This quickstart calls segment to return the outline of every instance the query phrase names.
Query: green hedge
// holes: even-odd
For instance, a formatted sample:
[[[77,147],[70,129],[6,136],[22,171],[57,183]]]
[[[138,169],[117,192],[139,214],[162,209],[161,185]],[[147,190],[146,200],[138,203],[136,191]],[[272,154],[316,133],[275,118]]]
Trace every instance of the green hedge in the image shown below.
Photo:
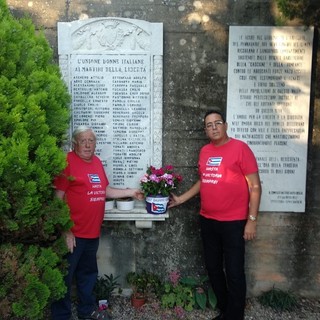
[[[29,18],[18,20],[11,15],[5,0],[0,0],[0,169],[0,262],[0,319],[42,319],[44,311],[51,301],[62,296],[66,290],[63,281],[65,246],[60,237],[61,231],[69,229],[71,225],[68,209],[64,203],[55,199],[52,184],[53,177],[66,166],[65,155],[61,147],[66,138],[70,114],[69,106],[70,98],[67,88],[61,78],[59,68],[53,61],[52,51],[42,32],[37,31]]]

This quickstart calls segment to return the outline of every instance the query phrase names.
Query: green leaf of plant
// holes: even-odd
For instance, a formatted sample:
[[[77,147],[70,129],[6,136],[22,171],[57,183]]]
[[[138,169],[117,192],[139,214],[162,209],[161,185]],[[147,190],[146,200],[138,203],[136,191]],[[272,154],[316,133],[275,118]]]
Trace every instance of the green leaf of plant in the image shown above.
[[[205,293],[206,292],[200,293],[196,291],[195,294],[195,298],[196,302],[202,310],[205,310],[207,302],[207,297]]]
[[[209,287],[208,292],[208,300],[209,304],[213,310],[214,308],[215,310],[217,303],[217,299],[215,294],[212,288],[213,287]]]

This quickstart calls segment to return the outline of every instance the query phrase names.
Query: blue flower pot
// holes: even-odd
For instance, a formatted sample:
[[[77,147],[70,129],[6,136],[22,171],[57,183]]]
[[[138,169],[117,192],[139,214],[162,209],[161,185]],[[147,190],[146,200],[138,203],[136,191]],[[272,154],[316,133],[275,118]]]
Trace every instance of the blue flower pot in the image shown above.
[[[159,195],[155,196],[147,196],[146,199],[146,209],[148,213],[153,214],[162,214],[166,213],[167,209],[167,206],[169,201],[169,197],[161,196],[162,195]]]

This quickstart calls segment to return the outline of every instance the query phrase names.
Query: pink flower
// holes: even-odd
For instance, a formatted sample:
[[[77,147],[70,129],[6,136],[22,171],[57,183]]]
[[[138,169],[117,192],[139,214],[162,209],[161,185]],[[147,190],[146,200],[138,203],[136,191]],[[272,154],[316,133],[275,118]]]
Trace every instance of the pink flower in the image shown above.
[[[168,172],[168,171],[171,172],[175,169],[174,168],[172,165],[168,165],[166,166],[165,167],[165,171]]]
[[[106,304],[102,304],[99,306],[99,310],[102,311],[107,309],[107,305]]]
[[[168,173],[165,173],[163,176],[164,179],[168,181],[168,180],[172,180],[173,179],[173,175]]]
[[[197,293],[202,294],[204,293],[204,289],[201,287],[197,287],[196,289]]]
[[[165,173],[163,169],[164,168],[159,168],[161,169],[156,169],[155,172],[158,176],[160,176],[164,174]]]
[[[170,282],[171,282],[173,286],[177,286],[179,282],[180,278],[180,276],[181,276],[179,271],[178,270],[170,272],[169,276]]]
[[[185,317],[185,313],[184,309],[180,306],[175,306],[174,310],[176,315],[178,318],[179,319],[183,319]]]
[[[159,182],[159,179],[157,175],[156,174],[152,174],[149,176],[149,180],[152,181]]]
[[[145,183],[147,183],[149,180],[149,178],[147,174],[145,174],[140,180],[140,182]]]

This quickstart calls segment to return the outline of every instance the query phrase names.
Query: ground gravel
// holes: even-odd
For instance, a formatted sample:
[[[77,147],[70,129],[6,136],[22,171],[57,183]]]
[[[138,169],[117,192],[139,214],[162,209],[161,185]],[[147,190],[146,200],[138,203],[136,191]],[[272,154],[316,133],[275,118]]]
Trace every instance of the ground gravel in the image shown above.
[[[179,319],[190,320],[210,320],[217,315],[217,312],[209,309],[203,311],[201,310],[196,310],[189,312],[184,312],[177,315],[174,310],[161,308],[158,300],[154,299],[147,302],[144,306],[139,309],[134,309],[131,305],[129,297],[119,296],[113,296],[110,302],[111,306],[110,311],[112,316],[112,320],[175,320]],[[320,320],[320,299],[308,299],[300,298],[298,301],[298,306],[296,309],[289,312],[278,312],[270,308],[264,307],[254,298],[247,299],[247,303],[245,315],[245,320],[299,320],[303,319],[310,320]],[[75,316],[74,320],[78,319]]]

